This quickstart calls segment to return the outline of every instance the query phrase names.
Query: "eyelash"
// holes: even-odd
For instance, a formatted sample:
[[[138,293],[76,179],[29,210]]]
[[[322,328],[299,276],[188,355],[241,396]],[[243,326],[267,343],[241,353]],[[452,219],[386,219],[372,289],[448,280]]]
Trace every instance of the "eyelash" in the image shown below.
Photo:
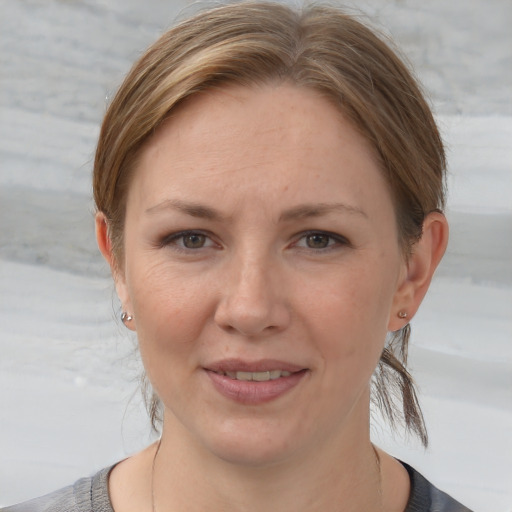
[[[311,251],[318,253],[324,253],[336,249],[341,246],[350,246],[350,242],[343,236],[329,232],[315,230],[311,230],[300,234],[293,243],[292,246],[302,250]],[[190,252],[212,247],[215,243],[209,234],[201,231],[190,230],[174,233],[164,237],[158,245],[162,248],[172,246],[176,250],[184,252]],[[317,248],[311,247],[302,247],[298,245],[300,241],[313,236],[328,237],[328,246]],[[207,244],[210,240],[210,244],[201,246],[196,248],[187,247],[177,242],[183,242],[186,236],[193,236],[204,237]]]
[[[195,251],[199,249],[210,248],[214,243],[211,237],[206,233],[201,231],[191,230],[183,231],[166,236],[160,241],[159,245],[161,248],[171,246],[176,250],[186,252]],[[186,236],[195,236],[204,237],[206,241],[210,240],[211,244],[209,245],[203,246],[196,248],[185,247],[185,246],[177,243],[181,240],[183,243]]]
[[[329,238],[328,245],[325,247],[320,248],[306,247],[299,247],[302,249],[319,253],[322,252],[326,252],[337,249],[341,246],[351,246],[350,242],[344,237],[338,234],[333,233],[324,231],[312,230],[301,234],[300,236],[294,244],[296,247],[299,241],[308,239],[306,237],[316,236],[320,236]]]

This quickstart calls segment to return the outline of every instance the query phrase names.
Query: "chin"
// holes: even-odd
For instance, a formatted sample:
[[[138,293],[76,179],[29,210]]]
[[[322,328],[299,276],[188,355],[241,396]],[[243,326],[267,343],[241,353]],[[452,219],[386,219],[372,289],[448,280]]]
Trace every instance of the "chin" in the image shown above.
[[[241,425],[231,425],[228,431],[218,432],[216,436],[205,440],[205,445],[210,452],[219,459],[227,463],[247,467],[266,467],[278,464],[293,456],[298,447],[293,445],[301,444],[292,432],[287,432],[283,425],[271,427],[251,420],[251,424],[249,427]]]

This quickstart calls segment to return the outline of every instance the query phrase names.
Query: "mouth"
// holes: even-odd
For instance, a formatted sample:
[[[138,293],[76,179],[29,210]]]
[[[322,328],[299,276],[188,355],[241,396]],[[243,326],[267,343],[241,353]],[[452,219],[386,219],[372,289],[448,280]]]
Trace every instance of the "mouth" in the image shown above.
[[[289,392],[299,384],[308,373],[308,369],[296,365],[278,361],[266,360],[255,362],[250,362],[239,360],[226,360],[208,366],[204,368],[214,387],[224,397],[239,403],[247,405],[262,404],[276,399]]]
[[[215,373],[226,376],[234,380],[245,381],[249,381],[264,382],[290,376],[292,372],[284,370],[271,370],[267,371],[252,372],[244,371],[237,371],[215,372]]]
[[[226,359],[205,366],[205,370],[236,380],[263,382],[291,376],[293,374],[306,370],[304,367],[288,362],[270,359],[264,359],[256,361],[250,361],[239,359]]]

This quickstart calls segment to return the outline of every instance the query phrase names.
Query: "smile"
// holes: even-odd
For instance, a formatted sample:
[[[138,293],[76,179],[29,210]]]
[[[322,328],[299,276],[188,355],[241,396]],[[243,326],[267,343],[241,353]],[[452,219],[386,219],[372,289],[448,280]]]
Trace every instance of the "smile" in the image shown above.
[[[229,400],[245,405],[259,405],[275,400],[291,391],[302,382],[305,377],[309,374],[308,370],[294,365],[272,361],[249,363],[232,360],[224,361],[209,368],[205,368],[205,373],[216,391]]]
[[[271,380],[275,380],[284,377],[289,377],[291,374],[291,372],[283,370],[272,370],[268,371],[256,372],[241,371],[237,371],[215,372],[221,375],[224,375],[232,379],[242,381],[250,381],[263,382]]]

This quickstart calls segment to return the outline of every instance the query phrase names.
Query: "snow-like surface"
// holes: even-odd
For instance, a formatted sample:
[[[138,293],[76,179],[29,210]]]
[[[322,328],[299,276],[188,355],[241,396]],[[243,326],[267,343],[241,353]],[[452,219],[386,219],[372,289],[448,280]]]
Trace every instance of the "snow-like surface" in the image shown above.
[[[107,271],[95,247],[90,200],[90,172],[95,140],[106,102],[137,55],[166,27],[185,4],[160,0],[85,0],[73,2],[58,0],[4,0],[0,5],[0,506],[48,492],[115,461],[144,446],[151,437],[137,391],[138,365],[133,341],[115,319],[117,305]],[[512,3],[500,0],[369,0],[351,3],[388,29],[410,59],[429,93],[449,150],[450,167],[448,216],[452,226],[451,246],[423,306],[413,323],[411,362],[419,387],[432,444],[426,453],[415,443],[393,436],[377,417],[373,430],[376,441],[423,472],[431,480],[478,512],[508,512],[512,511],[512,217]]]

